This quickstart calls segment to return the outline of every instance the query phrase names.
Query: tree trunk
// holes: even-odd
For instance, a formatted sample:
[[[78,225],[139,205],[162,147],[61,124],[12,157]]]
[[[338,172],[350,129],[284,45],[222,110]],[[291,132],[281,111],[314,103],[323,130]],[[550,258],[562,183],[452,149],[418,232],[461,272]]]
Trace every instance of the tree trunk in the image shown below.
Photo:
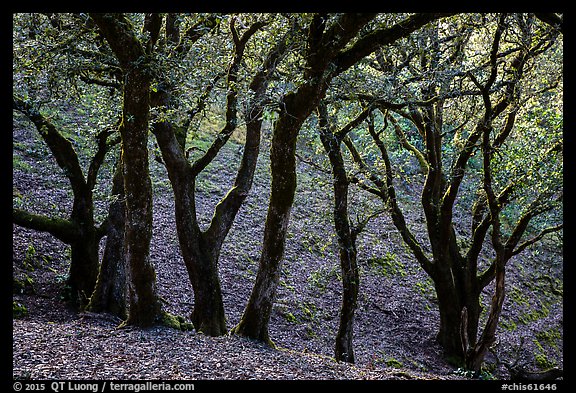
[[[69,273],[66,283],[66,290],[69,291],[70,300],[75,303],[81,306],[86,305],[95,287],[97,279],[99,263],[98,253],[99,243],[99,238],[93,233],[89,233],[79,239],[71,244],[71,261]]]
[[[355,362],[353,347],[354,315],[356,310],[359,282],[359,277],[356,262],[356,250],[347,250],[340,248],[340,258],[342,273],[343,286],[342,303],[340,313],[340,322],[338,331],[336,336],[335,351],[335,360],[342,361],[351,363]]]
[[[339,328],[336,336],[335,351],[335,360],[354,363],[353,338],[353,325],[359,286],[359,274],[357,265],[356,236],[350,226],[348,208],[348,194],[349,184],[340,147],[341,143],[329,127],[325,104],[319,106],[320,128],[320,138],[332,166],[334,195],[334,208],[333,212],[335,229],[338,240],[343,289]]]
[[[491,142],[491,127],[487,127],[483,130],[482,141],[483,165],[483,188],[486,194],[491,221],[492,230],[491,237],[492,246],[496,253],[496,257],[493,263],[495,274],[495,290],[492,298],[490,310],[483,332],[477,344],[471,345],[466,355],[466,367],[479,374],[482,363],[489,348],[495,342],[498,323],[502,308],[505,296],[505,265],[509,257],[507,258],[506,245],[502,236],[500,216],[502,206],[499,202],[493,188],[492,168],[491,164],[493,159],[494,147]],[[490,105],[486,105],[486,114],[491,114],[491,109]],[[509,125],[512,126],[516,115],[508,118],[513,122]],[[504,17],[500,18],[503,24]],[[514,246],[509,244],[511,246],[512,251]]]
[[[143,46],[130,24],[122,14],[103,14],[93,13],[91,15],[119,61],[124,73],[122,124],[120,130],[122,145],[124,186],[126,198],[126,213],[125,240],[126,263],[129,270],[129,293],[130,305],[128,318],[125,323],[142,327],[152,326],[162,312],[156,289],[156,275],[150,257],[150,244],[152,236],[152,194],[147,147],[149,126],[151,72],[149,61],[149,55],[157,38],[161,23],[157,14],[147,14],[144,26],[148,33],[148,41]]]
[[[247,131],[244,152],[234,185],[224,198],[217,205],[209,227],[206,231],[201,231],[198,224],[195,203],[195,180],[197,175],[187,160],[176,135],[172,130],[174,126],[168,122],[156,123],[153,129],[163,156],[175,197],[175,215],[180,247],[195,295],[195,304],[191,316],[195,329],[208,335],[215,336],[226,334],[226,322],[218,271],[218,262],[221,246],[234,221],[236,215],[251,187],[259,151],[260,131],[262,119],[247,121]]]
[[[180,249],[187,270],[194,294],[194,307],[191,313],[191,320],[196,330],[210,336],[220,336],[226,333],[226,320],[217,266],[220,246],[213,242],[214,237],[207,236],[201,230],[198,223],[195,203],[195,180],[196,176],[184,154],[184,146],[179,142],[172,123],[166,121],[153,124],[153,132],[157,139],[168,174],[175,198],[175,217]],[[168,96],[164,95],[163,100],[159,100],[159,104],[166,105]]]
[[[193,285],[195,302],[194,308],[191,315],[191,320],[196,330],[210,336],[221,336],[227,333],[225,312],[217,266],[217,260],[207,253],[202,250],[196,250],[200,252],[192,258],[196,271],[194,275]]]
[[[251,187],[259,152],[260,134],[266,87],[277,60],[285,51],[285,47],[274,47],[264,63],[264,67],[255,76],[250,85],[252,101],[246,106],[246,141],[241,163],[233,186],[217,205],[209,226],[204,232],[199,229],[195,205],[195,181],[197,176],[216,156],[236,128],[237,118],[237,73],[241,63],[245,46],[249,38],[264,25],[259,22],[255,23],[240,37],[235,27],[236,19],[232,18],[230,26],[235,46],[234,57],[227,72],[227,84],[229,88],[227,95],[226,116],[226,124],[206,153],[191,165],[184,154],[186,133],[177,134],[178,127],[168,121],[154,123],[153,130],[161,150],[175,196],[176,221],[181,251],[194,292],[195,304],[191,315],[191,319],[196,330],[208,335],[215,336],[226,334],[226,321],[218,270],[218,261],[221,248],[239,210]],[[167,88],[169,83],[163,83],[164,87],[155,94],[154,106],[170,108],[172,104],[171,92],[175,88]],[[196,109],[203,107],[209,92],[213,86],[209,85]]]
[[[100,236],[94,226],[91,193],[89,195],[75,196],[72,216],[69,220],[47,217],[30,213],[20,209],[13,209],[13,222],[23,227],[40,231],[48,232],[71,247],[71,260],[64,296],[73,304],[81,307],[85,306],[94,289],[98,273],[99,262],[98,255],[98,247]]]
[[[94,289],[98,273],[99,262],[98,257],[98,248],[100,236],[90,217],[81,224],[81,219],[76,218],[68,220],[64,219],[47,217],[30,213],[20,209],[13,209],[13,222],[23,227],[39,231],[48,232],[66,244],[71,245],[71,258],[69,272],[66,282],[66,287],[63,294],[73,305],[83,307],[90,297]]]
[[[259,268],[254,286],[240,322],[232,331],[237,334],[265,342],[273,346],[268,334],[268,326],[279,280],[281,260],[284,254],[285,242],[296,186],[296,166],[295,155],[297,135],[302,124],[316,106],[324,91],[314,84],[309,84],[301,86],[297,93],[290,93],[284,97],[285,110],[280,116],[273,133],[270,155],[272,180],[271,193],[264,233],[263,248],[259,263]]]
[[[486,324],[479,341],[469,348],[466,355],[466,365],[468,369],[479,373],[488,349],[493,345],[496,340],[496,332],[505,296],[505,273],[504,264],[498,262],[497,265],[502,265],[496,270],[495,291],[492,299],[490,311]]]
[[[123,124],[121,128],[123,155],[123,170],[126,201],[126,223],[125,236],[126,258],[130,273],[130,308],[127,323],[143,327],[152,325],[160,313],[160,304],[157,296],[156,283],[156,275],[149,254],[152,231],[152,196],[151,181],[149,175],[147,142],[148,138],[149,91],[150,79],[144,74],[133,69],[125,81],[124,92],[124,111]]]
[[[123,319],[127,318],[127,282],[124,243],[125,229],[125,208],[124,195],[123,172],[121,160],[120,159],[113,178],[112,195],[115,198],[109,206],[108,221],[106,231],[106,244],[95,289],[88,306],[88,310],[94,312],[108,312]]]
[[[447,357],[456,363],[460,362],[464,357],[464,353],[462,335],[462,305],[456,290],[450,280],[436,279],[434,282],[436,290],[440,319],[440,324],[437,336],[437,341],[442,347]]]
[[[284,252],[285,241],[296,185],[295,158],[296,138],[301,122],[295,124],[292,119],[284,115],[278,122],[273,134],[270,157],[271,161],[272,177],[271,195],[264,232],[263,249],[259,264],[259,268],[253,290],[241,320],[234,330],[235,333],[272,344],[268,332],[268,323],[271,313],[279,278],[279,268]]]
[[[437,341],[442,347],[447,358],[456,364],[461,364],[465,359],[467,347],[475,345],[477,337],[479,320],[481,311],[480,296],[480,291],[475,285],[463,285],[468,280],[475,280],[475,277],[464,276],[464,269],[459,269],[457,265],[444,260],[442,266],[437,262],[432,276],[436,291],[440,320],[440,324],[437,336]],[[466,316],[462,317],[464,308]]]
[[[226,333],[226,320],[217,266],[219,250],[212,249],[206,242],[197,222],[195,204],[195,180],[187,166],[184,173],[180,172],[176,174],[180,179],[175,181],[171,180],[175,196],[175,207],[176,221],[181,252],[187,269],[194,293],[194,307],[190,317],[196,331],[212,336],[218,336]]]
[[[70,141],[63,136],[59,129],[29,103],[21,98],[13,97],[13,108],[20,111],[28,117],[35,125],[59,166],[64,172],[70,183],[74,197],[71,214],[69,220],[46,217],[26,212],[19,209],[13,209],[13,223],[32,229],[49,232],[58,239],[71,246],[71,259],[69,273],[66,284],[65,297],[73,303],[80,306],[84,306],[92,293],[97,279],[99,265],[98,254],[98,245],[100,236],[95,226],[92,189],[101,163],[106,152],[106,144],[107,134],[103,134],[98,151],[91,161],[88,179],[84,177],[78,156]]]

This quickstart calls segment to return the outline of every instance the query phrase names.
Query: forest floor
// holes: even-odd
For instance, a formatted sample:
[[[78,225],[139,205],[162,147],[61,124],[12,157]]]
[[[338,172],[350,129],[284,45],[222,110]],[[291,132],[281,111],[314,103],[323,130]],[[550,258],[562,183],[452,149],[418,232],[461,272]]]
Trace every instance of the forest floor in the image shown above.
[[[467,379],[445,360],[435,339],[438,317],[433,284],[407,251],[386,214],[372,219],[357,241],[361,274],[359,298],[354,327],[355,365],[336,362],[333,357],[334,339],[338,326],[341,295],[341,284],[333,224],[330,174],[299,159],[297,192],[288,234],[280,284],[270,323],[270,336],[277,346],[275,350],[249,340],[233,336],[213,338],[191,331],[179,331],[162,325],[150,329],[118,328],[120,321],[111,315],[71,311],[59,297],[68,268],[69,249],[50,236],[13,226],[13,255],[14,303],[22,306],[22,312],[13,319],[13,377],[31,379],[283,379]],[[504,306],[496,345],[486,359],[484,377],[506,379],[510,376],[504,364],[518,363],[531,370],[563,365],[562,251],[547,242],[510,262],[507,277],[508,296]],[[250,293],[257,270],[269,193],[268,135],[264,135],[258,169],[251,192],[240,211],[221,252],[219,267],[228,329],[238,323]],[[151,169],[154,192],[154,229],[151,252],[157,275],[157,282],[165,311],[188,318],[194,303],[193,293],[180,254],[175,226],[172,191],[163,167],[151,159]],[[69,187],[61,172],[30,126],[15,126],[13,133],[13,187],[14,203],[34,211],[65,216],[71,204]],[[210,219],[215,205],[231,186],[240,156],[239,145],[231,141],[197,181],[197,207],[203,225]],[[355,190],[351,197],[354,218],[361,219],[380,207]],[[109,182],[102,180],[96,193],[103,196],[97,206],[100,215],[105,209]],[[407,214],[410,225],[423,227],[424,219],[416,205]],[[405,184],[404,193],[417,192],[413,185]],[[308,154],[302,137],[300,155]],[[101,175],[109,180],[110,168]],[[425,239],[423,229],[416,236]]]

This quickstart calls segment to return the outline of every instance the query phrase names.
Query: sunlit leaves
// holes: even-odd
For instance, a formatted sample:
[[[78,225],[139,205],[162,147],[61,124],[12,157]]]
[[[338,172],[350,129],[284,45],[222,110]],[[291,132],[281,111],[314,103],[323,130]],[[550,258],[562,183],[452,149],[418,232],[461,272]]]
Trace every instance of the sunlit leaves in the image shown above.
[[[449,181],[450,170],[484,112],[482,97],[474,80],[483,85],[491,75],[490,52],[500,16],[496,14],[462,14],[452,18],[443,18],[386,47],[380,48],[332,80],[326,94],[331,120],[336,128],[345,124],[377,98],[396,106],[388,113],[398,121],[408,142],[425,154],[425,141],[407,116],[412,109],[430,108],[439,115],[438,132],[442,133],[442,167]],[[307,31],[313,14],[206,14],[183,13],[172,15],[179,36],[168,37],[165,19],[156,48],[149,59],[155,80],[151,87],[154,95],[168,88],[172,103],[152,108],[151,123],[169,121],[179,125],[188,124],[192,136],[224,111],[228,89],[233,87],[238,93],[239,111],[249,108],[254,95],[247,87],[270,47],[289,31],[287,56],[277,65],[268,85],[264,116],[270,124],[274,121],[284,95],[305,83]],[[505,16],[496,59],[496,78],[489,93],[494,105],[513,94],[513,104],[493,120],[495,138],[509,111],[518,110],[514,128],[504,143],[496,149],[493,158],[495,189],[500,191],[512,181],[519,183],[514,202],[519,206],[540,195],[556,195],[562,187],[563,155],[552,147],[562,143],[563,120],[562,37],[554,37],[553,30],[530,14],[510,14]],[[93,149],[92,138],[102,129],[116,126],[120,116],[123,76],[105,41],[85,14],[13,14],[13,84],[16,93],[32,102],[64,130],[78,148]],[[415,156],[403,147],[385,118],[383,109],[375,111],[375,125],[387,147],[396,174],[406,181],[422,180]],[[248,42],[233,86],[227,84],[224,76],[235,53],[230,21],[236,17],[235,28],[240,35],[256,22],[266,23]],[[378,168],[383,167],[377,151],[363,122],[350,135],[362,150],[366,160]],[[474,146],[466,166],[466,193],[474,193],[483,173],[478,146]],[[361,35],[383,26],[389,26],[406,16],[399,14],[380,14],[365,27]],[[520,50],[530,49],[521,79],[512,91],[508,87],[517,76],[514,61]],[[304,142],[320,146],[314,130],[316,126],[312,115],[301,134]],[[127,14],[127,18],[144,41],[143,14]],[[338,19],[338,15],[330,15],[326,21],[328,26]],[[472,202],[474,197],[462,194],[460,200]],[[191,113],[197,114],[190,124]]]

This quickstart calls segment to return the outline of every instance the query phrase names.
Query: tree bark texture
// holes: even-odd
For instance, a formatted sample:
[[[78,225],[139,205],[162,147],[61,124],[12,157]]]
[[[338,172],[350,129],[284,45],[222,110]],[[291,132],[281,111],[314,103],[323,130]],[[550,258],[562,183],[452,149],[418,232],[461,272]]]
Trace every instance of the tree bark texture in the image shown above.
[[[226,333],[226,322],[217,266],[219,251],[199,227],[196,210],[195,189],[195,182],[196,176],[184,153],[184,148],[179,141],[174,129],[175,125],[167,121],[154,123],[153,132],[156,136],[168,174],[174,195],[176,225],[181,253],[187,270],[194,294],[194,305],[191,315],[191,320],[196,330],[211,336],[222,335]],[[157,103],[162,106],[168,104],[168,95]]]
[[[341,142],[329,127],[325,104],[320,103],[319,107],[320,127],[320,138],[332,166],[334,197],[334,206],[333,213],[335,229],[337,235],[339,250],[339,256],[342,275],[342,284],[343,288],[339,328],[336,336],[335,351],[335,360],[354,363],[353,336],[354,316],[357,302],[359,283],[359,274],[357,264],[356,235],[350,227],[348,208],[348,194],[349,182],[340,148]]]
[[[106,244],[95,289],[87,309],[93,312],[108,312],[124,320],[128,315],[126,266],[124,242],[125,230],[125,203],[122,162],[120,157],[113,177],[112,194],[114,200],[110,203],[108,213],[108,220],[106,228]]]
[[[259,268],[253,290],[241,320],[234,330],[234,333],[271,343],[268,333],[268,323],[271,313],[279,278],[279,271],[280,263],[284,253],[285,237],[287,232],[290,214],[296,187],[295,154],[297,134],[302,123],[316,105],[309,103],[315,99],[314,86],[304,89],[300,89],[299,93],[287,95],[284,100],[286,111],[280,115],[273,133],[270,155],[272,178],[270,201],[264,231],[263,249],[259,263]]]
[[[130,273],[130,311],[127,323],[142,326],[149,326],[153,324],[160,312],[160,306],[156,291],[156,277],[153,265],[149,254],[152,235],[152,196],[151,181],[149,175],[147,142],[148,136],[149,90],[150,80],[146,69],[141,70],[133,69],[126,78],[124,89],[123,124],[122,131],[123,167],[124,183],[126,199],[126,223],[125,236],[126,258]]]
[[[296,164],[295,155],[297,135],[302,124],[316,106],[327,88],[321,84],[310,83],[300,87],[297,92],[288,94],[284,98],[282,106],[286,109],[280,115],[273,132],[270,154],[272,179],[271,184],[271,194],[264,231],[263,248],[259,263],[259,268],[251,295],[239,324],[233,329],[234,333],[256,339],[273,345],[268,332],[268,325],[279,281],[280,264],[284,254],[286,237],[296,186]]]
[[[152,194],[147,147],[149,122],[151,71],[148,56],[145,49],[152,50],[148,42],[144,47],[135,34],[128,20],[122,14],[91,14],[119,61],[124,73],[123,100],[123,116],[120,128],[122,144],[124,189],[125,187],[126,205],[125,249],[127,265],[129,269],[129,294],[130,304],[128,317],[126,324],[144,327],[154,325],[161,312],[161,306],[157,295],[155,271],[149,254],[152,235]],[[154,15],[147,15],[147,19],[154,20]],[[150,39],[157,38],[157,34],[150,34]]]

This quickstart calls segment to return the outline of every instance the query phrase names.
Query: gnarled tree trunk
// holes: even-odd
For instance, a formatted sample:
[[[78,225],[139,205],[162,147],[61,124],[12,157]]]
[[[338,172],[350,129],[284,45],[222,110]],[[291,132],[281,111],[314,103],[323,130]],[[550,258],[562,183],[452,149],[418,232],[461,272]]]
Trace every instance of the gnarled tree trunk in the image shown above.
[[[109,206],[106,230],[106,243],[96,286],[86,309],[93,312],[108,312],[124,320],[127,316],[128,309],[127,298],[127,283],[124,241],[125,231],[125,207],[122,162],[120,158],[113,178],[112,193],[113,200]]]
[[[161,307],[157,293],[155,272],[150,256],[150,244],[152,236],[152,191],[149,173],[148,151],[147,147],[149,122],[151,72],[148,57],[158,36],[160,16],[147,13],[144,27],[148,30],[149,41],[143,45],[137,37],[128,20],[121,14],[90,14],[121,64],[125,77],[123,92],[123,115],[120,129],[122,145],[124,186],[126,199],[126,212],[125,243],[126,261],[129,271],[129,294],[130,304],[128,317],[126,324],[144,327],[154,325],[161,314]]]
[[[280,265],[285,251],[285,242],[296,186],[296,166],[295,155],[297,134],[303,122],[315,107],[323,91],[311,83],[300,88],[297,93],[290,93],[283,99],[283,105],[286,109],[279,117],[273,132],[270,155],[272,179],[270,201],[265,225],[263,247],[255,283],[250,297],[239,324],[232,330],[236,334],[252,338],[274,345],[270,339],[268,332],[268,324],[274,302],[279,279]]]
[[[93,194],[92,190],[95,185],[97,174],[109,146],[107,140],[109,133],[105,131],[98,135],[98,149],[91,161],[87,176],[84,176],[78,157],[70,141],[61,134],[59,129],[29,103],[22,99],[14,97],[13,102],[13,108],[23,113],[32,121],[54,157],[58,165],[64,172],[69,181],[74,197],[72,205],[72,211],[69,219],[53,218],[32,213],[19,209],[13,209],[13,222],[21,226],[35,230],[48,232],[71,247],[71,257],[69,273],[66,283],[65,295],[72,303],[81,307],[85,306],[93,291],[97,278],[99,265],[98,254],[98,245],[103,233],[95,224],[94,215]]]
[[[340,321],[335,344],[335,360],[354,363],[353,336],[354,316],[357,302],[359,283],[359,275],[357,263],[356,234],[350,226],[348,208],[348,194],[349,182],[340,148],[341,141],[329,127],[326,107],[321,103],[319,107],[320,129],[320,138],[332,166],[334,197],[334,206],[333,213],[335,229],[338,238],[340,265],[341,267],[343,292],[340,313]]]
[[[175,213],[180,247],[193,289],[195,302],[191,315],[192,322],[196,330],[215,337],[227,333],[226,320],[219,278],[218,265],[220,250],[237,214],[251,187],[259,153],[261,126],[266,94],[266,88],[277,63],[286,52],[286,35],[269,52],[260,69],[254,76],[249,87],[251,99],[246,106],[246,139],[241,162],[237,172],[234,184],[224,198],[217,204],[210,224],[206,230],[201,230],[198,223],[195,202],[195,186],[196,178],[216,156],[236,128],[237,118],[237,74],[247,42],[265,23],[256,21],[240,37],[235,27],[236,19],[232,17],[230,27],[234,42],[234,55],[227,73],[227,89],[226,122],[218,137],[204,155],[191,164],[184,153],[184,138],[178,138],[174,125],[167,121],[154,123],[153,131],[157,139],[175,196]],[[170,94],[163,88],[156,97],[156,106],[169,108],[171,104]],[[197,109],[204,105],[203,101],[212,87],[210,84],[202,97]]]

